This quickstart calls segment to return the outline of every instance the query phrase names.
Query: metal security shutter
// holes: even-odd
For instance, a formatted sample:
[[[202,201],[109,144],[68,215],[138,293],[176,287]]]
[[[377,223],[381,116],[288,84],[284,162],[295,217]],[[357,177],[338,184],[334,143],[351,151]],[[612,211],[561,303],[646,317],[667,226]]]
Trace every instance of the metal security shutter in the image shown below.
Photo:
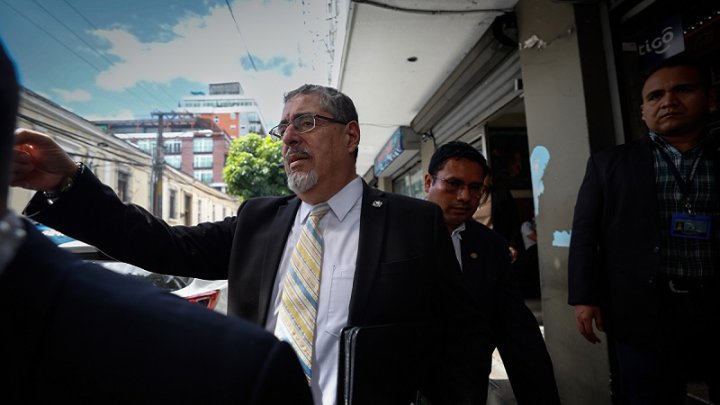
[[[432,128],[432,132],[438,145],[459,138],[483,124],[489,117],[514,100],[522,95],[522,90],[519,85],[521,78],[521,73],[519,57],[519,52],[515,51],[509,55],[501,62],[469,93],[440,120]]]

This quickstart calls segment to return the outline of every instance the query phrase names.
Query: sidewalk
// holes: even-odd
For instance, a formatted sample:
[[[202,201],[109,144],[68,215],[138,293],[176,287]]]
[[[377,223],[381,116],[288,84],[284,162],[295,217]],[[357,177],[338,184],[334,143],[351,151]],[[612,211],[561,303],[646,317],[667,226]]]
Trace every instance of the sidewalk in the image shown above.
[[[510,383],[501,358],[497,349],[493,353],[493,358],[489,380],[487,405],[517,405]],[[541,300],[526,300],[526,304],[535,316],[540,326],[541,333],[544,335],[544,328],[542,323]]]
[[[493,359],[488,389],[488,394],[487,405],[517,405],[517,402],[515,398],[502,361],[496,348],[493,354]]]

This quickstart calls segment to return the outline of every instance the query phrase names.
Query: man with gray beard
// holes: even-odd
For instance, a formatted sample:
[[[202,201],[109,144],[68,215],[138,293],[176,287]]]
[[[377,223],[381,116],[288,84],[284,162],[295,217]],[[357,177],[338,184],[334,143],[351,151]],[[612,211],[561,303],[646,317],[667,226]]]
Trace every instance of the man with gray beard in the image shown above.
[[[332,405],[343,399],[339,374],[339,341],[343,327],[414,323],[432,320],[444,333],[424,350],[427,354],[409,368],[422,378],[405,385],[398,382],[403,376],[389,369],[375,377],[371,404],[407,404],[416,400],[418,390],[435,404],[485,404],[491,357],[490,334],[486,315],[474,311],[472,302],[460,285],[460,271],[440,208],[433,203],[371,189],[355,171],[360,132],[357,113],[351,99],[333,88],[305,84],[287,94],[280,124],[269,133],[282,141],[284,165],[294,196],[253,198],[243,203],[234,218],[191,226],[170,226],[140,207],[122,203],[111,189],[101,184],[87,168],[78,165],[48,136],[29,130],[19,132],[14,184],[52,194],[37,193],[25,210],[31,217],[68,235],[94,245],[115,258],[153,271],[201,278],[229,280],[229,314],[256,322],[294,346],[313,392],[315,404]],[[446,353],[446,348],[455,348],[460,335],[477,342],[475,354]]]

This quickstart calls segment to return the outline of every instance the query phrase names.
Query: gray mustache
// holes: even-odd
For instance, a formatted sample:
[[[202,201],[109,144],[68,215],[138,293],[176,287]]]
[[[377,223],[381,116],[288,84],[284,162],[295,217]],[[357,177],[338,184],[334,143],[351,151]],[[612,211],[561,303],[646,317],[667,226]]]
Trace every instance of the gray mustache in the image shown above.
[[[306,150],[302,148],[296,147],[292,147],[287,150],[287,151],[284,157],[285,161],[288,161],[290,155],[298,155],[299,157],[308,158],[312,158],[312,155]]]

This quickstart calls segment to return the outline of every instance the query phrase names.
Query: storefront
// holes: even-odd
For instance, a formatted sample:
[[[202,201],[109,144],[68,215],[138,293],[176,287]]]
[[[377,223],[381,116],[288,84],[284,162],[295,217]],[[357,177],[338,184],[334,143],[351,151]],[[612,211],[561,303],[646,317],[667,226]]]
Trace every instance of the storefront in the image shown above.
[[[399,159],[391,164],[383,164],[394,154],[399,154],[391,145],[398,145],[395,132],[375,159],[374,175],[380,179],[379,186],[383,189],[383,182],[392,191],[424,199],[423,180],[430,157],[437,146],[455,140],[459,140],[470,143],[484,154],[502,182],[506,182],[517,196],[528,200],[522,205],[529,214],[532,210],[526,203],[531,202],[527,144],[522,96],[522,85],[519,58],[516,46],[516,38],[512,38],[515,24],[514,14],[508,13],[497,18],[490,29],[479,39],[477,43],[418,113],[410,125],[418,140],[417,149],[404,151],[407,159]]]
[[[422,172],[420,162],[420,146],[421,138],[411,127],[401,126],[396,129],[388,139],[375,158],[374,163],[364,178],[369,184],[381,186],[380,188],[387,189],[389,185],[394,192],[423,199],[422,178]],[[376,184],[380,178],[380,184]]]
[[[617,76],[625,141],[636,138],[646,133],[640,117],[641,91],[641,76],[643,72],[666,59],[681,54],[687,55],[707,63],[711,69],[713,83],[716,91],[720,90],[720,3],[713,0],[689,1],[658,0],[654,1],[631,1],[627,0],[611,2],[610,17],[617,63]],[[715,120],[717,128],[717,114]]]

